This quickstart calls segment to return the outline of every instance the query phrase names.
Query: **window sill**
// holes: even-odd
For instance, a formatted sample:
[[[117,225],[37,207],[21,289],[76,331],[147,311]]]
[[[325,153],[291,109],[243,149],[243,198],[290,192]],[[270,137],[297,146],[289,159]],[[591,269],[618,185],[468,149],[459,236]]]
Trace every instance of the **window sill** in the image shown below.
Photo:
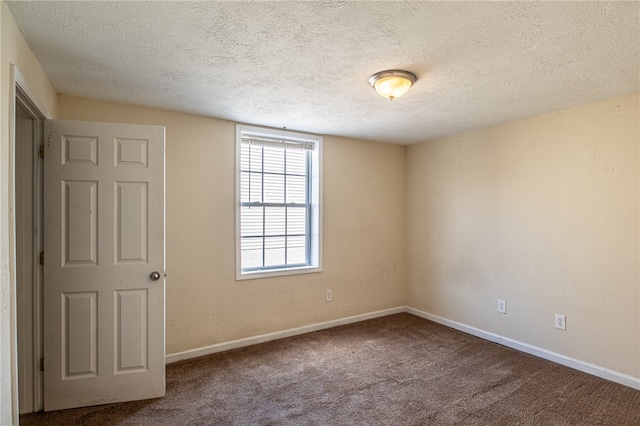
[[[315,273],[322,272],[322,268],[319,266],[305,266],[301,267],[281,269],[275,269],[264,271],[236,272],[236,281],[244,280],[275,277],[290,275],[295,275],[311,273]]]

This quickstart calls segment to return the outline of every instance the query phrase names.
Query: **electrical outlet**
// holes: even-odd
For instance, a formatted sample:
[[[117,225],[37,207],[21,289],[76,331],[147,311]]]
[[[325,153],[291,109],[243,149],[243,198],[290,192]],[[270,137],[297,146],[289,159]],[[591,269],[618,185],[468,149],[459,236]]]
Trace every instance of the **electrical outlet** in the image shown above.
[[[501,299],[498,299],[498,312],[504,314],[506,314],[506,301]]]
[[[328,302],[332,301],[333,297],[332,296],[332,290],[327,290],[326,293],[326,301]]]
[[[566,330],[566,319],[565,315],[557,314],[555,314],[555,328],[563,330]]]

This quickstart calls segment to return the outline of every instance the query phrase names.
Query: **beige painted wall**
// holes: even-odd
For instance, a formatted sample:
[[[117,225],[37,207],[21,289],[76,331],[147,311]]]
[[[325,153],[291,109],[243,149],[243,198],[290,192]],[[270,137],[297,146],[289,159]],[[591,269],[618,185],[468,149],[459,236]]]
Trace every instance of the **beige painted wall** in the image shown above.
[[[639,95],[635,94],[474,132],[457,135],[407,147],[407,296],[409,305],[423,311],[638,378],[640,374],[639,177]],[[566,314],[567,331],[554,329],[554,313]],[[507,315],[497,314],[497,298],[507,300]]]
[[[235,186],[235,124],[229,121],[147,108],[122,105],[59,95],[59,117],[63,119],[166,125],[167,148],[167,353],[174,353],[217,343],[354,315],[405,305],[404,245],[405,165],[404,148],[400,146],[325,136],[323,149],[324,185],[324,264],[322,273],[239,281],[235,281]],[[325,291],[332,288],[334,301],[325,303]]]
[[[4,425],[17,422],[18,407],[16,381],[17,374],[14,345],[16,327],[14,306],[15,302],[14,273],[14,261],[11,249],[13,245],[13,237],[10,231],[13,221],[10,207],[13,203],[12,187],[14,183],[13,176],[13,144],[11,135],[13,108],[11,71],[11,64],[15,65],[23,75],[38,100],[51,114],[55,116],[57,103],[56,92],[20,33],[6,5],[3,1],[0,5],[0,43],[1,47],[0,62],[0,424]]]

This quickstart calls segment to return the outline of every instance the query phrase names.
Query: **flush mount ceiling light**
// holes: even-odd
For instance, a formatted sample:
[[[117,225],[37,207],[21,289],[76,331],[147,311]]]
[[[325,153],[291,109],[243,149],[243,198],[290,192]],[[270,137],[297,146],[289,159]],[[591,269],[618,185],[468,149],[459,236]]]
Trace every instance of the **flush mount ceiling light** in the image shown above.
[[[391,100],[401,96],[406,93],[415,82],[417,78],[414,74],[406,71],[398,70],[386,70],[374,74],[368,79],[369,83],[376,91],[380,95]]]

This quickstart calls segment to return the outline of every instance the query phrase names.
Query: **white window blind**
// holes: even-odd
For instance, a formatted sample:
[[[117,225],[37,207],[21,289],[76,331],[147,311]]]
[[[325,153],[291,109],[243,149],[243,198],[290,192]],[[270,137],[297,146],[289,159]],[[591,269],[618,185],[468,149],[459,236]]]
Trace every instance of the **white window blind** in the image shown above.
[[[239,196],[239,250],[240,274],[317,266],[317,234],[313,219],[318,217],[314,212],[317,208],[317,202],[314,206],[313,157],[317,142],[283,138],[273,138],[243,133],[240,139],[239,172],[240,185]]]

